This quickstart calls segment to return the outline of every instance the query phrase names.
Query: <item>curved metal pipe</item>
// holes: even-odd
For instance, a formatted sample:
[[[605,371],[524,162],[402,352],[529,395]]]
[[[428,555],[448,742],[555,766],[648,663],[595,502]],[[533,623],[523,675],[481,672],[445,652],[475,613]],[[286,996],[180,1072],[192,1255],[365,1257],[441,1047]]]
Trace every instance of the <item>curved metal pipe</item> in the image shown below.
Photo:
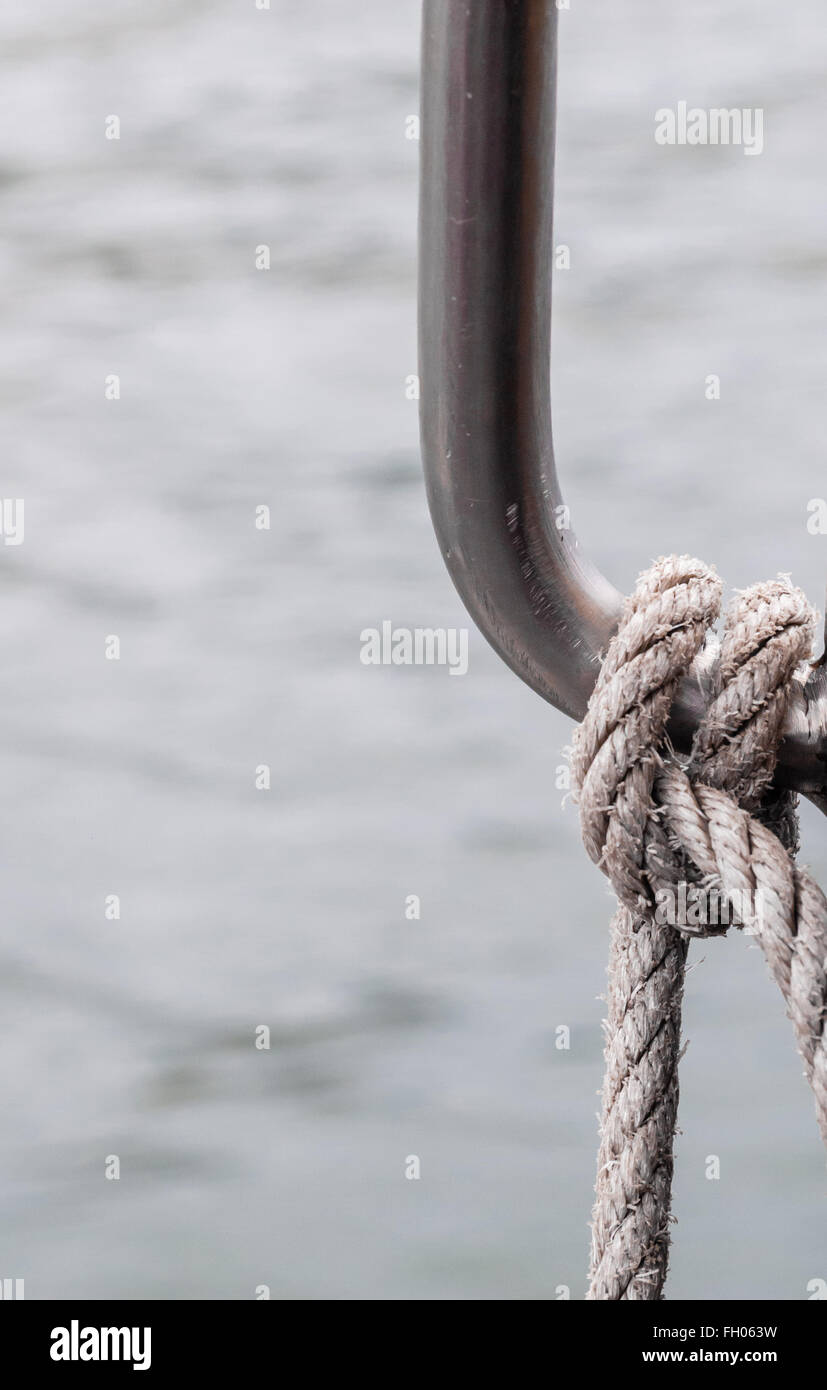
[[[604,650],[618,622],[622,596],[584,556],[567,521],[554,465],[550,400],[550,360],[553,188],[556,115],[557,11],[553,0],[423,0],[419,318],[422,447],[431,516],[445,561],[470,615],[507,664],[540,695],[576,719],[582,719]],[[827,794],[827,695],[820,668],[792,711],[780,758],[778,781],[817,797]],[[688,747],[704,700],[697,680],[687,680],[676,699],[670,731],[678,746]]]

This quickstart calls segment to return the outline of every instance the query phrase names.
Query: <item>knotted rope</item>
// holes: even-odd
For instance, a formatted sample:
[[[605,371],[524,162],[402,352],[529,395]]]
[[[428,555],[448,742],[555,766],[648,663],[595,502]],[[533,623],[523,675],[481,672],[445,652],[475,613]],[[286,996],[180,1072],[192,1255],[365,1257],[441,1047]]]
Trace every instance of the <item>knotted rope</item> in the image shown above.
[[[809,875],[794,863],[798,837],[795,796],[771,787],[784,718],[799,666],[811,653],[815,616],[804,595],[784,578],[756,586],[738,595],[727,613],[720,652],[706,680],[707,707],[687,762],[680,760],[666,738],[667,720],[679,682],[699,655],[720,612],[721,582],[712,570],[687,556],[661,559],[641,576],[606,654],[584,721],[576,732],[571,767],[584,842],[591,857],[609,877],[620,904],[611,929],[605,1078],[594,1212],[589,1299],[657,1300],[661,1297],[668,1262],[673,1144],[677,1111],[681,1005],[689,935],[719,935],[730,921],[756,936],[784,998],[815,1100],[818,1123],[827,1144],[827,899]]]

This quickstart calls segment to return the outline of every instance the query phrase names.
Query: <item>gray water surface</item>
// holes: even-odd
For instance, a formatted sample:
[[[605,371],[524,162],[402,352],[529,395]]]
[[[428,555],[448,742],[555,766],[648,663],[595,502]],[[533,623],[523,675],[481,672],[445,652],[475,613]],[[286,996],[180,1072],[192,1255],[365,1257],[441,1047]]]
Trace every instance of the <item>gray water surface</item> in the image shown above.
[[[610,894],[580,846],[575,812],[555,783],[572,730],[471,633],[469,670],[363,666],[358,635],[372,625],[466,625],[429,527],[406,377],[415,370],[417,144],[405,138],[405,118],[418,110],[419,4],[207,0],[7,0],[0,14],[3,120],[0,124],[0,394],[3,496],[25,498],[25,544],[1,547],[2,889],[0,952],[0,1276],[25,1278],[27,1297],[251,1298],[266,1283],[273,1298],[544,1299],[584,1293],[601,1071],[601,1020]],[[571,247],[571,270],[555,274],[553,387],[557,457],[580,540],[621,589],[658,553],[687,550],[717,563],[731,587],[788,570],[818,603],[825,588],[827,537],[807,533],[807,501],[825,495],[827,33],[822,5],[574,1],[561,21],[557,240]],[[824,1159],[789,1025],[757,948],[736,937],[691,948],[670,1297],[800,1299],[826,1271]],[[653,112],[679,102],[765,108],[765,151],[656,146]],[[804,810],[805,860],[827,878],[824,821]],[[721,375],[721,401],[703,398],[708,373]],[[104,378],[121,377],[121,400],[105,400]],[[120,921],[105,919],[106,895],[120,895]],[[271,507],[271,530],[254,528],[256,506]],[[103,138],[109,114],[121,119],[120,141]],[[120,637],[120,661],[104,659],[107,636]],[[405,919],[407,895],[421,897],[420,920]],[[421,1180],[405,1180],[407,1156],[420,1157]],[[253,264],[260,244],[272,248],[268,273]],[[255,1049],[257,1026],[271,1028],[271,1050]],[[254,786],[259,765],[271,767],[270,791]],[[571,1028],[570,1050],[555,1047],[559,1024]],[[706,1179],[708,1155],[720,1157],[720,1180]]]

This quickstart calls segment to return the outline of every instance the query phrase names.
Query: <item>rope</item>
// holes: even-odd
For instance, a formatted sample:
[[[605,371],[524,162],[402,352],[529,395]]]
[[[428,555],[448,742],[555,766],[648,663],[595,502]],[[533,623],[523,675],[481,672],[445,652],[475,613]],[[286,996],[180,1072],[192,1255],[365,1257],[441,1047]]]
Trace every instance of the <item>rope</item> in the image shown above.
[[[719,935],[733,923],[757,938],[783,995],[815,1100],[818,1123],[827,1145],[827,900],[812,878],[793,861],[799,843],[795,796],[771,787],[785,714],[801,664],[811,652],[815,615],[803,594],[784,577],[738,594],[727,614],[719,654],[708,635],[720,612],[721,582],[711,569],[687,556],[660,559],[641,576],[607,652],[584,721],[575,734],[571,765],[584,842],[592,860],[607,874],[620,903],[611,930],[601,1137],[592,1223],[591,1300],[656,1300],[661,1298],[668,1265],[673,1147],[678,1100],[681,1006],[689,935]],[[667,740],[667,721],[677,686],[695,662],[708,702],[687,763],[680,760]]]

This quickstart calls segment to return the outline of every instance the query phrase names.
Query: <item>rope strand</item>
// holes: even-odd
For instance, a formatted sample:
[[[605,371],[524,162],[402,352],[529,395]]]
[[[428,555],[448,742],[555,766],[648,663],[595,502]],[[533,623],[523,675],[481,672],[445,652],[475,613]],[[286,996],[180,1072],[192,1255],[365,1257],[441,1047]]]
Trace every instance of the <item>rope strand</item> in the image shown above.
[[[781,990],[815,1098],[818,1123],[827,1145],[827,899],[809,875],[794,864],[798,835],[795,797],[771,789],[783,719],[799,666],[811,650],[815,616],[805,597],[784,577],[738,594],[729,610],[705,716],[699,726],[688,765],[682,765],[666,742],[667,720],[677,686],[699,653],[720,612],[721,582],[710,568],[686,556],[660,559],[641,576],[611,643],[572,752],[573,780],[586,850],[611,881],[620,905],[611,927],[605,1078],[595,1202],[589,1299],[654,1301],[661,1297],[668,1263],[673,1141],[677,1114],[681,1003],[689,935],[719,935],[732,922],[756,936]]]

